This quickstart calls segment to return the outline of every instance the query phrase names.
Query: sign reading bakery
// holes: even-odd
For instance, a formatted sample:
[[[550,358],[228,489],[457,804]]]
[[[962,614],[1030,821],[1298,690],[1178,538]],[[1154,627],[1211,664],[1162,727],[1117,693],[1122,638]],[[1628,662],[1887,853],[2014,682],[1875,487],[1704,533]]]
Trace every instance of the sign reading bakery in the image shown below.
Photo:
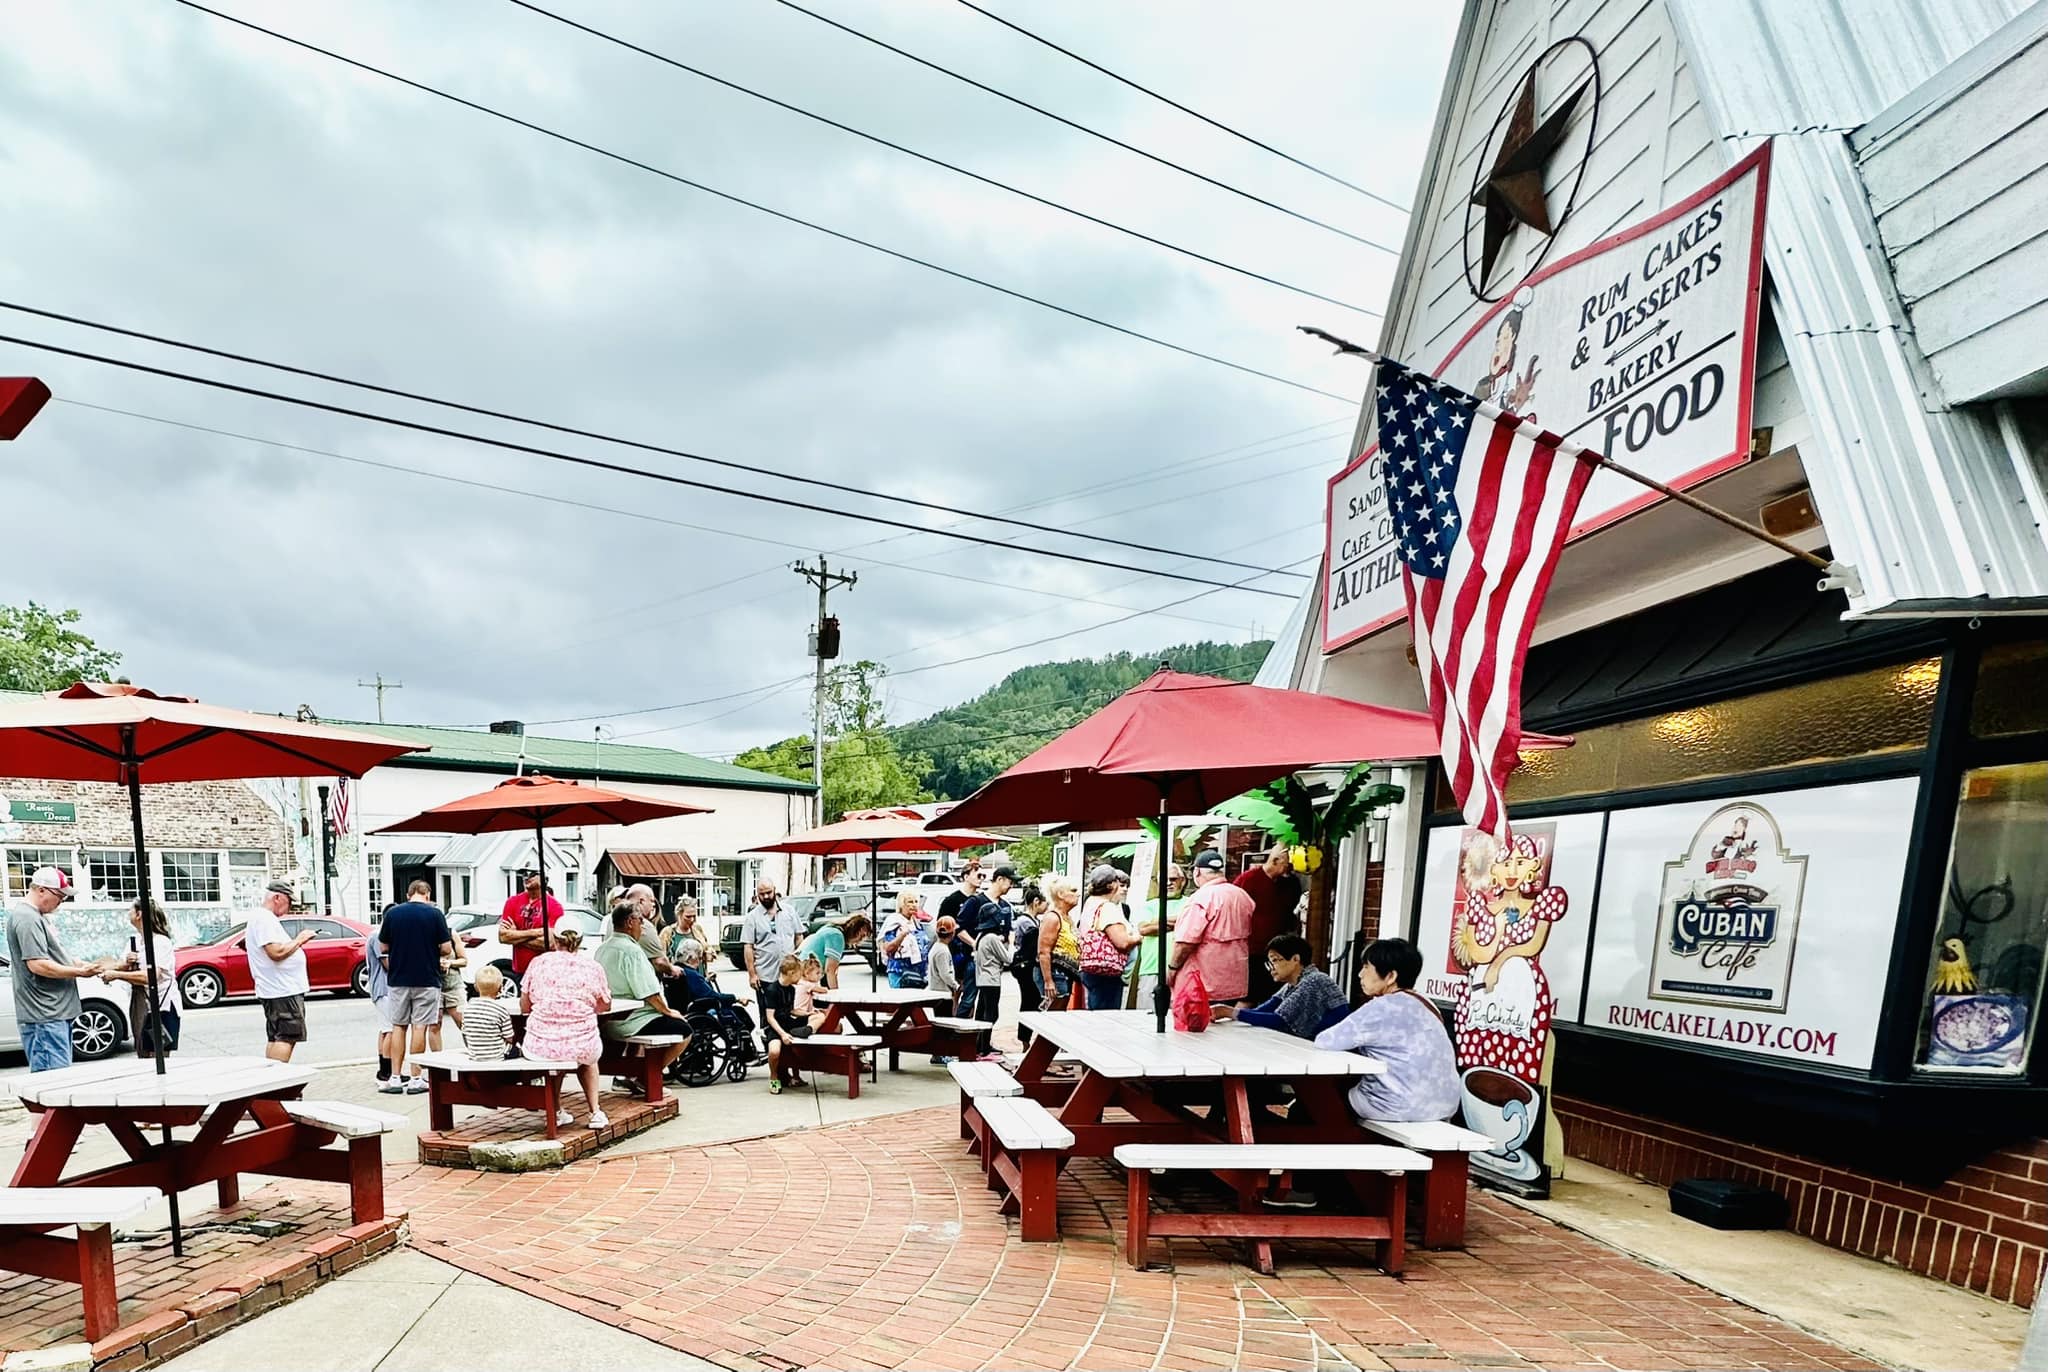
[[[1711,184],[1653,217],[1540,269],[1485,313],[1432,369],[1435,376],[1681,490],[1740,464],[1748,456],[1770,148],[1766,143]],[[1328,483],[1324,651],[1334,651],[1406,614],[1378,450],[1372,447]],[[1604,470],[1595,474],[1582,500],[1576,538],[1664,497]]]

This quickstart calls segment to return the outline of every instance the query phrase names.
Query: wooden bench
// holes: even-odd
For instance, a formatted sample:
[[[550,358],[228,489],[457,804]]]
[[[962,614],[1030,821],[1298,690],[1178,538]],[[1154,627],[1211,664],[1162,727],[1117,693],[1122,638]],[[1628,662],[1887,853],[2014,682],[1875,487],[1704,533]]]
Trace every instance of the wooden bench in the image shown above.
[[[119,1321],[111,1225],[145,1211],[162,1194],[153,1187],[13,1187],[0,1190],[0,1268],[80,1285],[83,1294],[85,1339],[96,1342],[113,1332]],[[76,1226],[76,1238],[54,1237],[47,1231]]]
[[[1409,1149],[1373,1144],[1124,1144],[1115,1148],[1114,1157],[1128,1172],[1127,1261],[1136,1268],[1145,1266],[1151,1235],[1249,1239],[1328,1238],[1377,1241],[1379,1266],[1390,1275],[1399,1275],[1403,1265],[1407,1174],[1430,1170],[1430,1159]],[[1279,1178],[1295,1172],[1383,1173],[1396,1179],[1384,1188],[1386,1202],[1382,1214],[1340,1214],[1311,1211],[1277,1213],[1262,1207],[1229,1213],[1153,1214],[1151,1207],[1151,1175],[1173,1171],[1198,1171],[1214,1174],[1243,1192],[1247,1173]],[[1254,1265],[1270,1276],[1272,1268],[1262,1247],[1254,1246]]]
[[[383,1176],[382,1137],[405,1124],[404,1117],[346,1102],[323,1100],[289,1100],[281,1102],[284,1113],[298,1124],[344,1140],[348,1153],[352,1214],[358,1218],[383,1216]]]
[[[1461,1247],[1464,1241],[1470,1154],[1494,1150],[1497,1142],[1485,1134],[1445,1121],[1401,1122],[1365,1120],[1364,1127],[1402,1147],[1427,1155],[1432,1163],[1423,1185],[1422,1243],[1425,1248]]]
[[[961,1090],[960,1138],[969,1141],[969,1153],[985,1155],[986,1122],[975,1108],[975,1101],[984,1098],[1009,1098],[1023,1096],[1023,1086],[1003,1067],[994,1063],[972,1062],[954,1062],[948,1069]]]
[[[930,1046],[933,1055],[958,1057],[975,1055],[981,1051],[982,1039],[994,1026],[986,1022],[968,1017],[934,1015],[930,1021],[933,1031]]]
[[[433,1051],[410,1055],[411,1062],[428,1070],[430,1128],[443,1133],[454,1128],[453,1107],[458,1104],[489,1108],[516,1108],[540,1110],[543,1114],[546,1138],[558,1138],[561,1077],[578,1069],[574,1062],[525,1058],[481,1062],[451,1051]]]
[[[687,1035],[680,1031],[673,1034],[642,1033],[619,1039],[605,1037],[598,1067],[600,1076],[622,1078],[633,1082],[647,1101],[654,1103],[664,1099],[664,1071],[685,1044]]]
[[[880,1035],[835,1033],[814,1035],[782,1044],[781,1055],[787,1065],[798,1070],[821,1070],[845,1075],[848,1083],[848,1100],[858,1099],[863,1055],[884,1047],[884,1039]]]
[[[1057,1242],[1057,1179],[1061,1154],[1073,1150],[1076,1138],[1043,1105],[1024,1097],[978,1097],[973,1104],[993,1139],[984,1141],[984,1162],[990,1190],[1004,1192],[1001,1213],[1018,1215],[1021,1238],[1028,1242]]]

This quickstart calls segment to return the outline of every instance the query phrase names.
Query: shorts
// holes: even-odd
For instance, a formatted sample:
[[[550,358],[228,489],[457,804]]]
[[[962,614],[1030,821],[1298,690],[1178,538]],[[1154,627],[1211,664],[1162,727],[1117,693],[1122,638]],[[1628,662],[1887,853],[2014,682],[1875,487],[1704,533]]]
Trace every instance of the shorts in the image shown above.
[[[371,1001],[381,1032],[389,1032],[394,1026],[390,1017],[389,995],[388,990],[385,995],[374,997]]]
[[[393,1026],[431,1027],[439,1025],[441,1018],[442,992],[438,986],[414,987],[392,986],[387,994],[386,1001],[387,1012]]]
[[[276,998],[261,998],[260,1002],[264,1011],[266,1038],[270,1043],[296,1044],[306,1041],[305,998],[303,994]]]
[[[443,1013],[458,1008],[467,997],[461,977],[461,968],[451,967],[443,970],[440,988],[440,1002]]]
[[[19,1034],[30,1072],[52,1070],[70,1066],[73,1060],[72,1020],[19,1024]]]

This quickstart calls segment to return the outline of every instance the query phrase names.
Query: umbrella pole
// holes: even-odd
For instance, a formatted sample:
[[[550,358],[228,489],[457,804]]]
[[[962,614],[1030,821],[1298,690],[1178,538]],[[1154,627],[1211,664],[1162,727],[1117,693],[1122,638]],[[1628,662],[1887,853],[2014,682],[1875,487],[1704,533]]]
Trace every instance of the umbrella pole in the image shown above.
[[[145,1021],[152,1042],[155,1072],[160,1076],[166,1072],[160,1003],[161,993],[149,912],[152,898],[144,833],[139,771],[133,725],[123,729],[125,759],[134,844],[139,899],[143,913],[140,942],[147,979],[145,990]],[[167,1191],[173,1254],[181,1258],[184,1254],[178,1192],[173,1187]],[[172,1128],[167,1122],[161,1126],[163,1142],[168,1146],[172,1141]]]
[[[542,888],[540,901],[543,917],[543,937],[542,953],[548,952],[551,939],[549,908],[549,892],[546,877],[545,852],[543,830],[540,821],[536,818],[535,830],[536,846],[536,867]]]
[[[880,977],[879,929],[880,925],[877,866],[879,849],[879,841],[870,844],[870,903],[868,915],[871,928],[869,961],[871,977],[871,991],[877,988]]]
[[[1165,1033],[1169,998],[1168,977],[1169,944],[1167,922],[1167,912],[1171,843],[1170,821],[1167,786],[1162,782],[1160,790],[1159,829],[1159,854],[1156,877],[1157,887],[1157,902],[1159,973],[1156,979],[1154,995],[1156,1024],[1156,1032]]]

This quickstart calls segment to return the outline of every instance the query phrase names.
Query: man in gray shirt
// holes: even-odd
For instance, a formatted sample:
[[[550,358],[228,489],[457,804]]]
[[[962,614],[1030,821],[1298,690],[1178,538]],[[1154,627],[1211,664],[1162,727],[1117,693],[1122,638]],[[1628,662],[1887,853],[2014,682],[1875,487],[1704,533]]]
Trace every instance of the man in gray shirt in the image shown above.
[[[764,879],[757,885],[757,899],[746,915],[743,927],[743,954],[749,981],[757,992],[764,982],[772,983],[776,980],[782,957],[793,953],[804,931],[796,914],[780,901],[777,887],[773,881]]]
[[[31,874],[26,899],[9,906],[6,937],[16,1015],[22,1044],[31,1072],[68,1067],[72,1060],[72,1025],[81,1010],[77,980],[100,975],[106,963],[74,964],[62,946],[50,916],[62,902],[69,881],[56,866],[41,866]]]

